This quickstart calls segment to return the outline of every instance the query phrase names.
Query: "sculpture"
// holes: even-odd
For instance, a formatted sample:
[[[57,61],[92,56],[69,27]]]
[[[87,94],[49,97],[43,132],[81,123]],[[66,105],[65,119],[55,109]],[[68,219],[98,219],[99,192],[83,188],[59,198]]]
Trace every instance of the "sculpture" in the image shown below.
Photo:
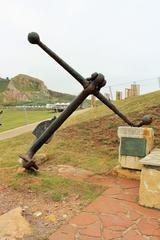
[[[139,124],[135,124],[133,123],[122,113],[108,100],[100,93],[100,89],[106,84],[106,81],[101,73],[94,73],[88,78],[84,78],[70,66],[64,61],[55,53],[51,50],[44,44],[40,41],[40,38],[38,34],[34,32],[28,34],[28,39],[30,43],[35,44],[36,44],[41,48],[52,58],[58,63],[68,72],[83,86],[83,90],[82,91],[70,104],[60,115],[56,120],[55,118],[53,122],[52,120],[46,129],[44,127],[44,131],[39,137],[39,134],[36,140],[31,146],[27,152],[26,155],[20,155],[22,162],[23,167],[27,169],[34,169],[32,170],[38,169],[38,167],[34,161],[32,159],[35,153],[39,150],[42,145],[48,141],[52,137],[54,133],[63,123],[79,106],[90,94],[96,95],[95,96],[108,107],[116,114],[125,122],[129,125],[133,127],[139,127],[143,125],[147,125],[151,123],[152,119],[149,115],[145,116]]]

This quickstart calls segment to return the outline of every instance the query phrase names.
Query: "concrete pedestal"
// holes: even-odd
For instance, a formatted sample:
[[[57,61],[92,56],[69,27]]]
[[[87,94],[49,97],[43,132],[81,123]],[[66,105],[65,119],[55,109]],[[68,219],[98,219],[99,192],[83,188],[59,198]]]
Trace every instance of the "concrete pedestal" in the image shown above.
[[[160,209],[160,149],[154,149],[150,154],[140,161],[143,165],[141,175],[140,181],[139,198],[139,203],[144,206],[158,208],[156,209]]]
[[[118,137],[120,138],[119,155],[119,160],[121,167],[126,168],[140,170],[142,169],[142,164],[140,163],[140,159],[144,158],[146,155],[150,153],[153,148],[154,140],[154,132],[152,128],[139,128],[129,127],[123,126],[125,127],[119,127],[118,130]]]

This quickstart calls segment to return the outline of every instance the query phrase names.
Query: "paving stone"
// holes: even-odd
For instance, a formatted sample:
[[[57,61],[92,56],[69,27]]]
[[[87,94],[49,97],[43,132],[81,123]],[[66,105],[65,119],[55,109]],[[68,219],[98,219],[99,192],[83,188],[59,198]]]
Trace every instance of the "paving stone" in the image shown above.
[[[102,240],[102,238],[99,238],[95,237],[97,238],[85,236],[84,235],[80,235],[79,239],[77,240]]]
[[[91,177],[87,179],[87,181],[92,183],[93,184],[108,186],[109,188],[109,186],[111,187],[115,185],[116,185],[116,178],[114,178],[111,176],[101,177],[103,176],[91,176]]]
[[[131,188],[127,189],[129,188],[125,189],[123,189],[123,193],[124,192],[128,194],[133,194],[137,196],[139,195],[139,184],[138,187]]]
[[[132,180],[124,178],[120,178],[117,180],[117,184],[121,186],[119,187],[126,188],[132,188],[139,187],[139,181],[135,180]]]
[[[86,209],[87,212],[104,213],[110,213],[112,214],[121,212],[125,213],[126,211],[126,207],[121,205],[121,201],[119,200],[108,197],[108,198],[100,196],[100,197],[97,198],[94,202],[89,205]]]
[[[126,232],[123,236],[123,240],[144,240],[143,236],[135,231],[136,230],[131,229],[130,230]]]
[[[132,202],[136,202],[138,200],[138,196],[137,196],[134,194],[130,195],[132,194],[128,194],[124,193],[122,194],[114,195],[113,199],[114,197],[116,199],[123,200]]]
[[[76,239],[74,237],[76,232],[76,228],[70,225],[65,225],[63,226],[57,231],[50,236],[49,240],[72,240]]]
[[[102,223],[104,227],[110,228],[115,226],[122,227],[123,227],[123,229],[127,228],[128,227],[132,224],[134,223],[130,220],[124,215],[122,216],[118,215],[114,215],[108,214],[109,215],[101,216]]]
[[[82,229],[79,229],[79,233],[83,235],[86,235],[92,237],[101,237],[101,224],[97,222],[98,223],[96,223],[89,225]]]
[[[151,239],[149,240],[160,240],[160,238],[158,237],[153,236],[149,238]]]
[[[133,195],[135,200],[138,195],[138,188],[139,182],[131,180],[125,179],[121,179],[112,177],[106,178],[108,180],[105,181],[103,176],[103,184],[105,185],[107,181],[111,184],[109,188],[99,197],[95,200],[88,206],[78,215],[72,218],[69,224],[63,226],[48,239],[51,240],[106,240],[110,239],[123,240],[160,240],[160,211],[143,207],[132,201]],[[129,197],[131,201],[126,200],[124,197],[125,196]],[[115,199],[117,198],[123,198],[123,199]],[[99,178],[96,178],[96,182]],[[102,228],[103,230],[103,236],[102,233]],[[122,192],[120,191],[122,188]]]
[[[104,240],[107,240],[116,239],[122,236],[122,232],[118,231],[113,231],[108,229],[104,229],[103,234],[103,236]]]
[[[113,195],[118,194],[122,192],[122,189],[120,187],[114,186],[116,187],[112,187],[106,190],[102,195],[103,196],[107,196],[108,198],[108,195]]]
[[[160,238],[160,222],[157,221],[157,220],[149,218],[143,218],[137,225],[138,228],[142,234],[150,236],[159,236]]]
[[[81,214],[73,218],[70,222],[70,224],[80,225],[84,226],[82,225],[87,225],[95,223],[97,220],[98,222],[98,219],[96,215],[94,214],[89,213],[85,212],[81,212],[83,213],[79,213]]]
[[[120,231],[125,229],[124,226],[112,226],[108,228],[111,230],[116,231]]]
[[[121,192],[122,193],[116,194],[113,196],[112,197],[116,199],[127,201],[134,202],[138,202],[138,192],[139,192],[138,188],[132,188],[130,189],[123,189],[123,191]]]
[[[138,212],[130,210],[128,216],[131,221],[136,221],[137,219],[141,217],[141,216]]]
[[[155,209],[151,209],[149,208],[143,207],[135,203],[129,202],[128,202],[124,204],[128,207],[127,208],[137,212],[143,216],[157,219],[160,219],[160,211]]]

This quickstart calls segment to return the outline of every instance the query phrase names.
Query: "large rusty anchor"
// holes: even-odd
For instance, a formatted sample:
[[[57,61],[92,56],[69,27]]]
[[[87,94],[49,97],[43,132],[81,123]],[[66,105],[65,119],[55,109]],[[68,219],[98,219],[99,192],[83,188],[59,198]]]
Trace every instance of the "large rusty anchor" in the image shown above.
[[[25,155],[20,155],[22,162],[23,167],[26,169],[38,170],[38,166],[36,164],[32,159],[35,153],[40,149],[42,145],[46,143],[52,138],[54,133],[63,123],[79,106],[90,94],[93,94],[116,114],[126,123],[130,126],[135,127],[139,127],[143,125],[149,125],[152,121],[152,117],[148,115],[143,117],[141,123],[135,124],[132,122],[122,113],[106,98],[100,93],[100,89],[106,84],[106,81],[101,73],[93,73],[90,78],[85,78],[76,71],[64,61],[55,53],[51,50],[44,44],[42,43],[38,34],[34,32],[28,33],[28,39],[31,44],[37,44],[41,48],[52,58],[58,63],[69,73],[83,86],[83,90],[70,104],[60,115],[58,118],[45,121],[39,124],[33,132],[33,133],[37,138],[33,144],[31,145],[29,149]],[[38,130],[41,128],[41,131]]]

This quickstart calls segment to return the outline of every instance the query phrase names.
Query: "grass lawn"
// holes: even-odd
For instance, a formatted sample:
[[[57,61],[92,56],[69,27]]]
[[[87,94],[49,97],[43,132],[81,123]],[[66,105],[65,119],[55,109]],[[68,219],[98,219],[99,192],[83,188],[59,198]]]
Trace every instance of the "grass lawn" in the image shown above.
[[[70,117],[55,134],[52,141],[47,145],[43,146],[38,153],[47,153],[49,156],[49,161],[47,165],[65,164],[79,167],[90,170],[97,174],[101,174],[108,173],[118,162],[118,152],[119,140],[117,136],[117,130],[118,126],[124,125],[123,121],[113,114],[104,105],[80,114]],[[5,180],[11,186],[18,189],[26,187],[32,188],[36,191],[48,191],[53,199],[54,200],[63,198],[67,194],[78,189],[79,192],[83,192],[82,196],[88,196],[88,199],[92,199],[100,193],[102,189],[98,189],[97,187],[71,180],[70,180],[41,171],[41,168],[39,174],[35,176],[25,175],[16,175],[15,170],[18,166],[18,155],[26,153],[34,138],[30,132],[14,138],[5,140],[0,142],[0,181],[4,182]],[[126,101],[116,102],[116,104],[120,110],[124,112],[130,119],[136,122],[140,120],[145,114],[152,114],[154,120],[152,126],[155,131],[155,144],[159,146],[160,144],[160,103],[160,91],[142,96],[129,99]],[[45,113],[49,115],[45,118],[50,117],[49,113]],[[57,184],[58,188],[54,185]],[[32,112],[35,114],[38,112]],[[89,188],[91,190],[85,190]]]
[[[55,165],[58,164],[69,164],[91,170],[97,173],[101,173],[110,169],[117,164],[118,154],[118,144],[117,129],[119,125],[124,125],[123,121],[119,119],[116,115],[112,114],[108,108],[103,105],[80,114],[71,116],[61,127],[55,134],[52,141],[48,145],[44,145],[39,152],[43,152],[49,154],[50,158],[49,164]],[[159,144],[159,139],[158,134],[160,134],[160,113],[158,115],[160,98],[160,91],[158,91],[153,93],[142,96],[129,99],[126,101],[122,101],[116,102],[117,107],[126,114],[131,120],[138,121],[147,113],[152,114],[154,120],[152,125],[156,130],[155,135],[156,143]],[[17,158],[18,154],[26,152],[34,139],[31,133],[27,133],[12,139],[7,139],[0,142],[0,150],[1,154],[0,159],[0,165],[4,167],[15,166],[17,165]],[[47,117],[51,117],[52,114],[47,112],[41,112]],[[33,112],[31,113],[37,116],[37,112]],[[7,152],[3,150],[7,148]]]
[[[20,110],[22,111],[12,108],[14,109],[4,109],[3,114],[0,119],[0,123],[2,123],[2,126],[0,126],[0,132],[1,132],[18,127],[23,126],[27,124],[33,123],[39,121],[49,118],[52,118],[53,115],[58,115],[53,113],[52,113],[48,111],[36,111]]]
[[[19,165],[18,161],[18,155],[21,153],[25,153],[30,145],[34,141],[34,137],[31,133],[27,133],[11,139],[7,139],[0,142],[0,150],[1,154],[0,159],[0,182],[4,183],[17,190],[22,191],[26,189],[36,192],[44,192],[48,194],[48,197],[54,201],[60,201],[67,196],[69,196],[74,193],[78,195],[83,200],[89,202],[96,198],[105,188],[98,186],[65,178],[61,176],[57,176],[48,172],[41,171],[41,168],[39,174],[35,175],[25,174],[17,174],[16,171]],[[92,164],[92,169],[97,169],[96,165],[97,165],[98,156],[94,156],[94,162],[93,159],[93,155],[90,150],[80,157],[80,156],[76,151],[75,145],[78,144],[78,148],[80,148],[80,143],[75,142],[71,149],[69,146],[72,145],[72,140],[73,139],[69,138],[70,142],[67,140],[66,142],[66,136],[63,140],[63,130],[59,130],[57,134],[55,134],[54,141],[48,145],[44,145],[39,152],[44,152],[50,155],[50,162],[48,163],[54,165],[64,163],[66,164],[77,165],[83,160],[84,164],[80,165],[82,167],[90,169],[90,165]],[[102,161],[99,162],[98,168],[100,169],[100,165],[102,165]],[[82,137],[80,141],[83,141]],[[53,151],[55,155],[53,157]],[[54,157],[57,156],[57,159]]]
[[[43,171],[36,173],[17,173],[16,174],[15,169],[11,168],[12,169],[0,169],[0,182],[6,183],[9,186],[16,190],[21,191],[30,190],[37,193],[43,193],[47,194],[49,198],[56,202],[62,201],[65,198],[73,194],[77,194],[81,200],[83,200],[89,202],[93,200],[99,195],[107,188],[99,186],[98,186],[73,180],[72,179],[68,179],[62,176],[58,176],[50,173],[43,172]]]

